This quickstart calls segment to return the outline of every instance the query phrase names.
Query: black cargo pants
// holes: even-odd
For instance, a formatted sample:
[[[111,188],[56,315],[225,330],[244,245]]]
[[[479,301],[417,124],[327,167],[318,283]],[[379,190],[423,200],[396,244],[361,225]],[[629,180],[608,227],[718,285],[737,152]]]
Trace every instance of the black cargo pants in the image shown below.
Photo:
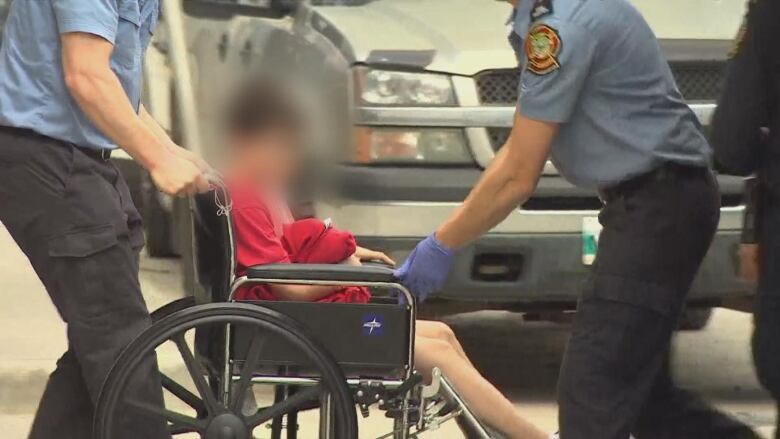
[[[150,325],[150,318],[139,286],[139,252],[143,245],[141,219],[132,202],[125,182],[113,164],[65,143],[22,130],[0,127],[0,219],[30,261],[67,326],[69,349],[59,361],[47,384],[30,435],[30,439],[88,439],[92,436],[93,412],[103,382],[121,350]],[[147,422],[128,412],[118,439],[158,439],[168,437],[162,422]],[[138,399],[160,404],[162,395],[155,360],[149,360],[145,366],[144,381],[132,384],[133,392]],[[23,300],[25,291],[13,292]]]
[[[772,395],[776,401],[780,402],[780,222],[780,197],[767,195],[762,214],[760,239],[761,251],[761,274],[755,306],[754,317],[753,353],[757,372],[760,382]],[[780,427],[775,436],[780,439]]]
[[[709,170],[668,165],[661,170],[625,183],[607,195],[607,203],[600,216],[603,229],[593,275],[580,300],[571,338],[565,354],[559,384],[561,439],[628,439],[631,432],[638,439],[687,439],[758,438],[750,429],[708,407],[694,396],[673,385],[668,366],[670,342],[683,308],[688,291],[713,238],[719,219],[720,198],[716,181]]]

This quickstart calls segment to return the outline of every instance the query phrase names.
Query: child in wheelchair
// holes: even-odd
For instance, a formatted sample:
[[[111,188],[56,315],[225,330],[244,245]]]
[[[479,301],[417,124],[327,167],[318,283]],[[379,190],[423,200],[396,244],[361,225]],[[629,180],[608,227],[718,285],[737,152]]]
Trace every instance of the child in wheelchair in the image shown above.
[[[393,265],[393,261],[384,253],[359,247],[351,233],[335,228],[327,221],[308,219],[295,221],[286,201],[300,164],[301,133],[304,127],[300,114],[280,89],[257,83],[242,89],[233,101],[227,117],[230,162],[225,177],[231,197],[236,246],[237,275],[243,275],[250,266],[281,263],[323,263],[359,265],[365,262],[377,262]],[[507,398],[480,374],[471,362],[451,329],[444,323],[420,320],[416,326],[415,363],[417,369],[427,380],[436,366],[449,378],[458,392],[481,420],[510,438],[525,439],[546,439],[546,435],[522,417]],[[366,303],[371,299],[370,290],[360,287],[339,287],[300,285],[252,285],[238,291],[237,300],[267,300]]]

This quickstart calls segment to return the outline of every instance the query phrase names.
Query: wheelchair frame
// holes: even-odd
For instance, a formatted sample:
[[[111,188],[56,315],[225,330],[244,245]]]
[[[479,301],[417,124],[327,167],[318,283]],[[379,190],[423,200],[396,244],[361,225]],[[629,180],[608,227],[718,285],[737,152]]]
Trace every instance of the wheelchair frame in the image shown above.
[[[354,286],[396,289],[403,294],[410,314],[409,323],[408,358],[403,381],[371,380],[379,382],[388,388],[398,388],[406,381],[411,379],[414,371],[414,360],[415,330],[417,311],[416,298],[406,287],[397,282],[361,282],[357,281],[341,282],[323,279],[319,280],[260,278],[250,278],[246,276],[236,277],[236,259],[235,236],[232,217],[232,204],[228,201],[220,206],[219,195],[221,189],[227,201],[229,197],[224,189],[217,188],[215,194],[215,202],[220,208],[218,214],[224,216],[227,224],[226,228],[229,242],[230,293],[227,302],[234,302],[237,291],[246,285],[257,284],[290,284],[328,286]],[[223,372],[223,401],[228,401],[230,393],[230,387],[233,381],[230,361],[231,331],[229,325],[225,335],[225,362]],[[393,439],[408,439],[411,426],[408,421],[408,408],[411,392],[407,392],[404,402],[402,419],[396,419],[393,431]],[[316,383],[315,379],[295,378],[284,377],[276,380],[273,384],[290,385],[308,385]],[[320,428],[320,439],[331,439],[332,429],[326,421]],[[329,410],[330,402],[329,397],[321,409],[321,419],[330,419]],[[256,383],[268,384],[268,378],[255,378],[251,380]],[[355,386],[359,384],[359,380],[348,380],[348,384]]]
[[[229,313],[232,305],[249,313],[247,305],[235,300],[236,292],[246,285],[263,284],[286,284],[332,286],[359,286],[394,290],[403,296],[408,313],[408,350],[403,371],[399,379],[351,378],[344,383],[352,394],[354,404],[359,406],[364,417],[368,417],[368,408],[376,404],[394,419],[393,430],[380,438],[405,439],[415,437],[423,431],[434,430],[442,423],[456,418],[462,420],[468,430],[468,439],[491,439],[490,435],[438,369],[434,369],[432,383],[426,386],[421,383],[421,376],[414,371],[415,328],[417,312],[416,299],[410,291],[394,279],[390,268],[350,267],[337,265],[281,264],[250,268],[252,275],[236,276],[236,247],[230,198],[223,185],[216,185],[214,192],[214,203],[218,209],[216,215],[223,217],[220,221],[227,243],[222,243],[227,263],[225,268],[223,290],[227,289],[226,303],[219,306],[206,305],[177,311],[159,321],[160,326],[178,320],[187,322],[187,311],[208,308],[219,308],[211,311]],[[305,377],[261,376],[255,371],[235,373],[232,351],[234,338],[233,323],[227,322],[224,333],[224,345],[217,348],[224,364],[216,364],[220,387],[214,390],[215,396],[226,408],[231,406],[233,384],[247,379],[253,384],[263,384],[275,386],[277,399],[281,390],[296,387],[319,386],[321,379]],[[147,338],[160,338],[159,330],[155,335],[156,324],[132,344],[118,361],[104,388],[97,410],[95,438],[104,439],[105,423],[100,424],[102,417],[112,417],[122,386],[118,384],[128,373],[129,367],[121,367],[123,362],[132,362],[130,358],[149,346]],[[321,400],[319,435],[320,439],[358,439],[334,436],[335,430],[332,394],[327,392]],[[296,407],[283,414],[288,416],[288,438],[297,438],[297,414],[300,408]],[[272,439],[281,439],[282,418],[273,417]],[[193,204],[193,219],[196,224],[198,219],[197,198]],[[345,390],[339,390],[341,408],[345,405]],[[215,305],[224,302],[212,296],[209,301]],[[263,308],[262,304],[253,304],[249,307]],[[335,375],[331,374],[331,384]],[[264,272],[268,275],[257,275]]]

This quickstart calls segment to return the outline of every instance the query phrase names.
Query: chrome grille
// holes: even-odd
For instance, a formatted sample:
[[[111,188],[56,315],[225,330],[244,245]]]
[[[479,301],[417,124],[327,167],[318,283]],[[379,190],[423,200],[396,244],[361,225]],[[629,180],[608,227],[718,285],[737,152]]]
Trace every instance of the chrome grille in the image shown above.
[[[670,63],[671,67],[679,88],[685,98],[690,101],[716,101],[720,96],[725,74],[725,62],[714,61],[712,62],[688,62]]]
[[[670,64],[678,85],[684,97],[688,100],[709,100],[714,101],[719,97],[722,84],[725,65],[725,61],[714,61],[710,62],[674,62]],[[480,100],[483,105],[513,105],[517,102],[518,96],[519,70],[514,69],[484,71],[475,77]]]
[[[486,105],[513,104],[517,102],[518,96],[518,88],[520,72],[518,69],[507,69],[505,70],[496,70],[483,72],[477,75],[476,82],[481,103]]]
[[[505,144],[508,139],[511,132],[511,128],[500,128],[492,127],[487,129],[491,144],[491,145],[496,152]]]

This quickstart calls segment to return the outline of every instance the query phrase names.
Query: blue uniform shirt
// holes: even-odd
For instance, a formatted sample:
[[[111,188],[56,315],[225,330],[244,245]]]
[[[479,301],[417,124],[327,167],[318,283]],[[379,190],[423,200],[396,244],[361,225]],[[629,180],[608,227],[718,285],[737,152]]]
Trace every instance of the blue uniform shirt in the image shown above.
[[[666,161],[709,167],[711,160],[711,148],[702,133],[699,121],[684,101],[652,30],[637,10],[626,0],[520,0],[514,18],[512,39],[523,69],[518,107],[521,114],[531,119],[559,123],[561,129],[551,148],[552,160],[562,175],[576,185],[589,188],[605,188],[650,171]]]
[[[6,25],[0,56],[0,125],[31,129],[41,134],[84,147],[96,149],[113,149],[117,146],[95,127],[74,101],[65,85],[61,57],[60,34],[78,32],[94,34],[114,44],[111,60],[111,67],[118,77],[133,106],[138,109],[140,104],[143,55],[159,18],[159,0],[14,0]]]

